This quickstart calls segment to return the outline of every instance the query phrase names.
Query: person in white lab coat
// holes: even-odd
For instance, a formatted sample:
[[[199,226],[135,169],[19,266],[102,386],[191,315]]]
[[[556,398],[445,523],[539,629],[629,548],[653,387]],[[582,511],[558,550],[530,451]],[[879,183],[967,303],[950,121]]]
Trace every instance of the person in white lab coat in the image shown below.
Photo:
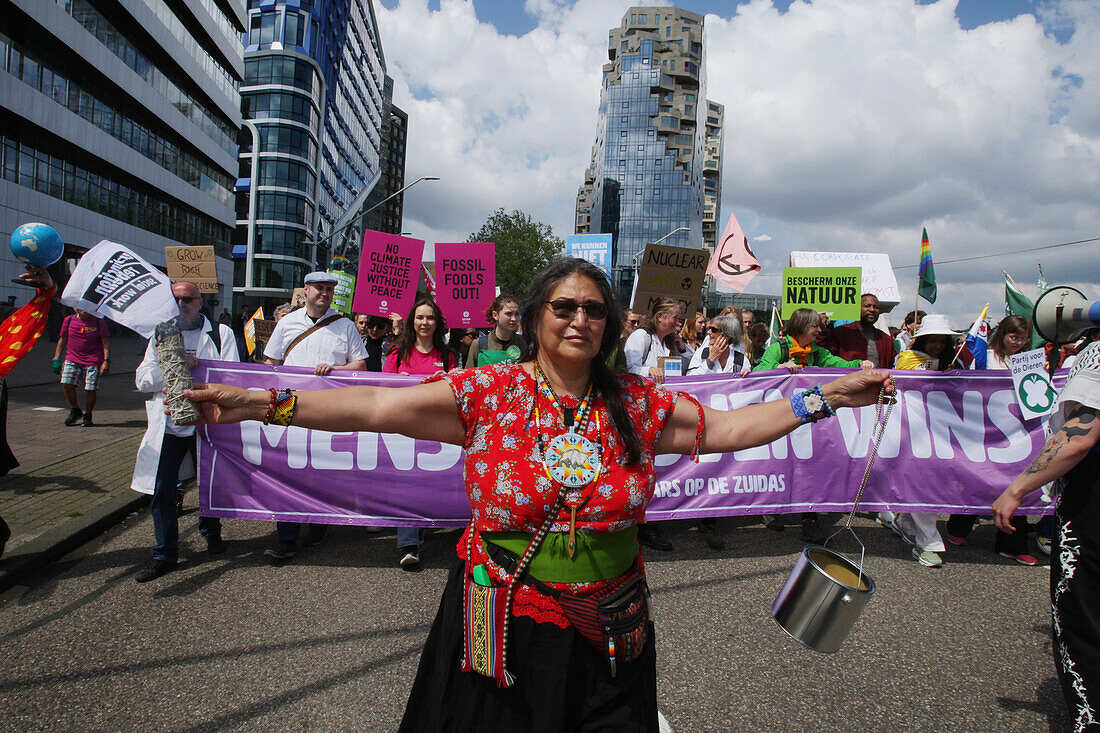
[[[138,391],[153,393],[146,404],[148,428],[139,447],[131,487],[136,490],[152,494],[151,514],[153,519],[155,539],[151,562],[136,574],[135,578],[138,583],[151,581],[174,569],[178,561],[178,517],[176,501],[176,488],[184,458],[190,453],[192,469],[197,454],[195,426],[178,426],[164,413],[163,378],[157,359],[154,341],[150,340],[143,359],[136,370],[135,383]],[[197,286],[188,282],[178,282],[171,287],[179,307],[188,367],[193,368],[199,360],[240,361],[233,330],[228,326],[210,323],[200,312],[202,301]],[[219,554],[225,551],[219,518],[200,517],[199,526],[210,554]]]

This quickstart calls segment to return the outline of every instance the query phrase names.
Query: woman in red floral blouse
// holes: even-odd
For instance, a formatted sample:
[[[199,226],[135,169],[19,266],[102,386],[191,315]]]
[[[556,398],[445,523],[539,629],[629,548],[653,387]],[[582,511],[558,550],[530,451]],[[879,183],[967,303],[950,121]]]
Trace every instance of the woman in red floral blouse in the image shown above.
[[[465,447],[464,477],[473,512],[422,656],[401,731],[467,731],[658,730],[653,625],[648,621],[629,661],[614,663],[622,649],[598,651],[570,618],[565,599],[601,598],[630,578],[643,575],[635,532],[652,497],[655,455],[665,453],[727,452],[765,444],[837,408],[874,404],[882,387],[894,392],[888,373],[862,370],[785,401],[753,405],[729,412],[712,410],[645,378],[611,371],[605,364],[623,328],[606,275],[582,259],[559,259],[534,280],[523,314],[523,330],[531,349],[521,364],[488,366],[434,377],[419,386],[403,388],[354,387],[297,393],[292,424],[323,430],[391,432]],[[216,423],[264,419],[273,404],[266,393],[218,385],[199,385],[188,396],[201,403],[205,421]],[[477,623],[485,623],[469,599],[473,588],[507,591],[503,635],[487,637],[494,678],[468,670],[482,651]],[[531,554],[526,570],[514,578],[517,560]]]

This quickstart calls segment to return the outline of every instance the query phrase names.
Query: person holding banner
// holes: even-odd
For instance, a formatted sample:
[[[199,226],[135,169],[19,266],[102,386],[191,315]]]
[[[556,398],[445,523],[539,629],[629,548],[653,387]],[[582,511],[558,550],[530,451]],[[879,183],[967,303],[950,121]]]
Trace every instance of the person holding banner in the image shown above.
[[[1025,350],[1031,344],[1031,325],[1027,318],[1013,315],[1001,320],[990,339],[987,363],[989,369],[1010,369],[1010,357]],[[993,551],[1004,557],[1026,566],[1038,565],[1038,560],[1028,553],[1028,521],[1024,514],[1012,519],[1014,532],[1010,534],[997,530]],[[947,542],[957,546],[964,545],[977,520],[977,515],[951,514],[946,524]]]
[[[896,369],[947,371],[951,366],[952,360],[951,350],[955,333],[950,327],[946,316],[931,314],[923,317],[919,329],[912,340],[910,349],[898,355]],[[937,528],[937,515],[933,513],[898,513],[883,511],[878,514],[878,522],[896,533],[904,542],[912,547],[911,554],[923,567],[941,567],[943,563],[940,553],[945,552],[946,547]]]
[[[707,343],[692,355],[688,370],[688,375],[707,374],[742,374],[746,369],[746,354],[734,348],[741,343],[741,323],[733,314],[714,317],[705,328]]]
[[[391,347],[383,368],[383,372],[405,374],[432,375],[449,372],[457,366],[457,357],[445,344],[446,325],[445,320],[435,300],[427,296],[422,296],[416,300],[409,314],[407,326]],[[398,563],[402,569],[411,569],[420,563],[420,546],[422,538],[422,529],[415,527],[399,527],[397,531]]]
[[[524,362],[437,375],[420,385],[400,388],[361,387],[271,394],[215,384],[199,385],[187,395],[200,404],[205,421],[215,424],[257,420],[323,430],[387,432],[464,446],[464,477],[472,512],[422,655],[400,731],[658,730],[654,628],[648,617],[644,566],[640,561],[637,533],[654,490],[655,455],[732,451],[769,443],[803,424],[830,416],[838,409],[874,404],[882,393],[895,393],[889,373],[863,370],[784,399],[727,411],[713,410],[647,379],[611,371],[605,363],[620,334],[621,322],[611,286],[602,271],[584,260],[561,258],[536,277],[523,310],[522,327],[530,346]],[[609,639],[595,620],[602,611],[618,619]]]
[[[520,304],[514,296],[502,293],[493,300],[486,312],[486,318],[495,325],[488,334],[483,334],[471,344],[464,363],[467,369],[497,363],[514,363],[518,362],[526,347],[523,337],[517,333],[520,323]]]
[[[138,450],[131,486],[136,490],[152,494],[150,510],[153,521],[155,540],[151,561],[134,576],[137,583],[144,583],[154,580],[175,569],[178,561],[178,520],[177,485],[183,460],[189,454],[193,463],[197,457],[195,425],[177,425],[165,413],[163,391],[165,384],[156,349],[155,339],[151,338],[134,376],[137,391],[152,393],[146,403],[148,427]],[[193,283],[179,282],[172,285],[172,293],[178,305],[188,368],[193,368],[200,359],[237,362],[240,356],[232,329],[222,324],[212,324],[200,313],[201,295]],[[222,539],[220,518],[199,517],[199,531],[206,541],[208,554],[215,555],[225,552],[226,546]]]
[[[329,272],[315,271],[304,276],[305,306],[289,313],[278,321],[265,348],[266,363],[309,368],[318,376],[324,376],[334,370],[363,371],[366,366],[367,351],[359,334],[351,320],[330,307],[338,279]],[[276,522],[276,544],[267,552],[272,564],[279,565],[295,557],[301,528],[298,522]],[[327,533],[328,526],[324,524],[311,524],[306,543],[313,545],[319,544]]]
[[[1049,423],[1050,437],[1031,464],[1005,490],[991,507],[998,529],[1010,535],[1019,531],[1012,519],[1023,498],[1053,481],[1060,488],[1055,509],[1055,532],[1051,556],[1050,590],[1052,613],[1053,652],[1060,682],[1076,731],[1096,730],[1100,722],[1100,621],[1096,611],[1100,601],[1100,427],[1100,343],[1093,343],[1080,353],[1060,393]]]

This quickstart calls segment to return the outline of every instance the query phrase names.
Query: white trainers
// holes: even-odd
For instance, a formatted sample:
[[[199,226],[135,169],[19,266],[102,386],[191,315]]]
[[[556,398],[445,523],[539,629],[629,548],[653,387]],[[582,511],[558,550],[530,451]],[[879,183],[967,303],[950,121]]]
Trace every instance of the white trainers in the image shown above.
[[[911,546],[915,546],[915,539],[906,534],[897,523],[897,515],[892,515],[888,520],[884,519],[881,513],[875,519],[880,525],[893,531],[902,541]]]
[[[929,567],[938,567],[942,566],[943,562],[941,558],[937,553],[931,551],[923,550],[915,546],[912,550],[912,555],[922,566]]]

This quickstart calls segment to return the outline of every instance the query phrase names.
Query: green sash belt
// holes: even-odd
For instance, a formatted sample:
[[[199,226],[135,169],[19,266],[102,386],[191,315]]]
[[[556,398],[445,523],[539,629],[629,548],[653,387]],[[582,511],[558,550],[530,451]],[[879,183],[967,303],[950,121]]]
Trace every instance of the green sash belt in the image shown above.
[[[604,580],[618,576],[630,568],[638,554],[637,527],[630,527],[623,531],[608,533],[594,533],[576,532],[577,547],[574,557],[570,558],[568,551],[568,532],[549,532],[529,563],[527,570],[531,576],[543,582],[564,583],[578,583]],[[482,532],[483,539],[508,551],[518,560],[524,553],[532,537],[531,533],[512,531],[502,532]]]

